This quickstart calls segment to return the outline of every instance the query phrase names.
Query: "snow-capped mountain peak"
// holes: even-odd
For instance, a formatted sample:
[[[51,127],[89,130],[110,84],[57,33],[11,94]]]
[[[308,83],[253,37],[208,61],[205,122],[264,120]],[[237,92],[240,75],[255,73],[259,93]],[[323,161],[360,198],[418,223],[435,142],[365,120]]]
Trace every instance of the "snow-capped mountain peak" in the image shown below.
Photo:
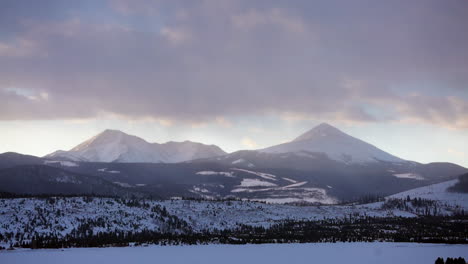
[[[46,158],[62,159],[74,161],[107,162],[134,162],[165,163],[180,162],[193,159],[206,158],[226,154],[225,152],[218,147],[213,145],[205,145],[200,143],[188,141],[180,142],[169,142],[164,144],[150,143],[139,137],[127,134],[121,131],[108,129],[87,140],[68,151],[57,151],[46,156]]]
[[[308,140],[311,140],[322,137],[333,136],[347,136],[347,135],[338,129],[332,126],[327,123],[321,123],[321,124],[315,127],[296,138],[291,142],[295,142]]]
[[[117,130],[106,129],[102,132],[88,140],[71,149],[71,151],[81,151],[91,147],[99,147],[108,144],[149,144],[144,140],[135,136],[129,135],[121,131]]]
[[[326,123],[322,123],[298,137],[290,142],[266,148],[258,151],[272,153],[282,153],[306,151],[326,154],[330,159],[347,163],[363,163],[380,161],[395,162],[402,162],[405,161],[379,149],[374,146],[359,139],[353,137]]]

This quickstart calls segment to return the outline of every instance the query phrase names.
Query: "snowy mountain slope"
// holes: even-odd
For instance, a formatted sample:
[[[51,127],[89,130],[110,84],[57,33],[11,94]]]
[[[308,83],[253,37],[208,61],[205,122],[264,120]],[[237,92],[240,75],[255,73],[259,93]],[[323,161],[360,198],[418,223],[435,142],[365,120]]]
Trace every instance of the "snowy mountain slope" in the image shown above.
[[[171,200],[162,201],[148,200],[137,202],[129,200],[109,198],[72,197],[68,198],[59,197],[45,199],[33,198],[0,199],[0,245],[6,246],[15,241],[15,236],[5,235],[20,233],[23,240],[29,240],[36,234],[42,235],[55,234],[63,237],[77,229],[84,224],[88,224],[92,226],[93,233],[106,233],[118,231],[136,231],[147,230],[167,232],[183,232],[185,226],[195,231],[233,229],[244,225],[268,227],[274,224],[289,220],[320,220],[324,218],[335,218],[340,219],[354,215],[381,216],[381,217],[397,215],[412,217],[416,215],[396,210],[390,211],[360,206],[299,206],[275,205],[243,201],[225,201],[219,202],[209,201]],[[178,226],[177,221],[183,224]]]
[[[268,227],[274,224],[292,220],[344,219],[350,216],[357,217],[373,216],[378,217],[398,216],[407,217],[415,217],[422,215],[427,205],[417,208],[411,205],[400,208],[388,206],[387,201],[396,198],[406,201],[408,194],[412,199],[420,198],[437,202],[437,215],[451,215],[461,208],[467,209],[468,203],[468,194],[449,193],[445,190],[456,182],[447,180],[447,182],[419,188],[387,197],[385,202],[357,205],[341,205],[299,206],[268,204],[245,201],[215,201],[173,200],[142,200],[138,201],[118,198],[79,197],[67,198],[28,198],[0,199],[0,245],[8,245],[15,242],[16,236],[6,234],[13,234],[20,233],[23,241],[32,238],[33,234],[45,235],[50,234],[57,234],[62,238],[83,224],[90,224],[94,234],[100,232],[104,233],[120,231],[149,230],[172,232],[182,232],[189,229],[196,231],[233,229],[244,225]],[[261,186],[246,186],[249,187],[265,187],[262,182]],[[215,175],[225,177],[224,173]],[[246,185],[251,185],[251,181]]]
[[[80,144],[69,151],[57,151],[45,156],[45,158],[52,159],[63,159],[73,161],[98,162],[124,162],[167,163],[181,162],[194,159],[211,157],[226,154],[219,147],[212,145],[206,145],[199,143],[187,141],[183,142],[169,142],[164,144],[150,143],[138,137],[127,134],[117,130],[105,130],[105,131]]]
[[[409,196],[411,198],[420,198],[424,199],[435,200],[441,203],[453,206],[457,206],[468,210],[468,193],[462,193],[452,192],[448,190],[448,189],[456,184],[457,180],[448,181],[423,187],[417,188],[396,194],[389,197],[390,198],[398,198],[405,199]]]
[[[214,157],[226,154],[222,149],[215,145],[206,145],[201,143],[189,141],[177,142],[171,141],[163,144],[159,144],[159,148],[165,153],[168,161],[165,162],[180,162],[204,158]]]
[[[184,232],[184,230],[195,230],[193,231],[234,229],[244,225],[268,227],[277,223],[293,220],[299,221],[306,220],[343,219],[352,217],[365,217],[369,216],[382,217],[392,216],[417,217],[417,214],[403,210],[383,208],[382,204],[350,205],[320,206],[296,206],[258,203],[245,201],[230,201],[156,200],[142,200],[138,201],[118,198],[62,197],[54,198],[28,198],[0,199],[0,245],[7,246],[19,237],[24,241],[28,241],[35,235],[42,235],[55,234],[62,238],[84,225],[89,226],[94,234],[101,233],[135,231],[146,230],[164,232]],[[441,205],[439,212],[450,212]]]
[[[103,198],[77,197],[73,198],[54,198],[42,199],[36,198],[0,199],[0,245],[9,245],[8,241],[13,243],[17,238],[8,239],[4,235],[11,232],[21,234],[22,241],[29,241],[36,235],[55,234],[62,238],[86,224],[97,225],[92,228],[93,233],[106,233],[118,231],[137,231],[150,230],[162,232],[183,232],[185,224],[176,217],[164,213],[163,208],[154,202],[145,204],[126,202],[119,199]]]
[[[77,161],[88,161],[111,162],[121,161],[124,162],[162,162],[166,159],[164,154],[153,147],[153,145],[138,137],[129,135],[117,130],[106,130],[101,133],[84,142],[73,148],[70,151],[55,153],[45,156],[49,158],[65,157]]]
[[[393,162],[405,162],[404,160],[383,151],[368,143],[348,135],[334,127],[325,123],[323,123],[294,139],[293,141],[259,150],[260,152],[275,153],[299,152],[304,151],[315,153],[324,153],[331,159],[346,163],[363,163],[380,161]]]

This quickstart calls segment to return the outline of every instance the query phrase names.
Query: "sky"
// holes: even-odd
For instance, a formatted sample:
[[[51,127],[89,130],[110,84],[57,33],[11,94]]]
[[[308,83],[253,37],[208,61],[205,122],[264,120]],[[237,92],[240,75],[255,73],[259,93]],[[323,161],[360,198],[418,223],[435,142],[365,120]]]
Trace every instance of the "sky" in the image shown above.
[[[289,141],[323,121],[399,157],[420,162],[449,161],[468,167],[468,22],[468,1],[460,0],[441,1],[435,0],[365,0],[348,1],[270,0],[95,0],[70,1],[54,0],[2,0],[0,4],[0,152],[11,151],[41,156],[59,149],[69,149],[107,128],[116,129],[139,136],[150,142],[158,142],[191,140],[219,146],[227,151],[261,148]]]

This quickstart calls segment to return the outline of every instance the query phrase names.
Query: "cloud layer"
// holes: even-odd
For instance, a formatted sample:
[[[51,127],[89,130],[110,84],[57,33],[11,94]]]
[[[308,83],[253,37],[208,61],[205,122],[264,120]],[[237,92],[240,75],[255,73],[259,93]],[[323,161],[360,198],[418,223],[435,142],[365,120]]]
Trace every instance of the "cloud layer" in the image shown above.
[[[7,1],[1,2],[0,15],[0,53],[0,120],[25,120],[93,118],[105,113],[130,118],[149,118],[198,122],[232,116],[275,114],[296,118],[314,118],[355,122],[383,122],[394,121],[421,122],[464,129],[468,128],[468,17],[468,1],[309,1],[305,0],[285,1],[230,1],[208,0],[186,1],[82,1],[66,6],[60,1]]]

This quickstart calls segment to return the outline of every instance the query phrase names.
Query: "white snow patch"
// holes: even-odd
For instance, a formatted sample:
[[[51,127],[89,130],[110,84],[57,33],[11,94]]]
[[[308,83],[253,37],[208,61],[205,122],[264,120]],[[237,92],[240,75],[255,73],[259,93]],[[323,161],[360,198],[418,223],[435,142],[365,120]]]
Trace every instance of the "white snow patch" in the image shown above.
[[[301,182],[288,185],[283,187],[284,188],[292,188],[301,186],[306,184],[308,182],[306,181],[302,182]]]
[[[255,165],[251,163],[246,161],[245,159],[241,158],[242,159],[238,159],[230,163],[233,164],[247,163],[247,167],[251,168],[255,167]]]
[[[392,175],[398,178],[417,179],[415,180],[424,180],[424,176],[423,178],[421,175],[413,173],[400,173],[398,174],[394,174]]]
[[[264,187],[268,187],[277,186],[276,184],[264,181],[258,180],[259,179],[255,179],[245,178],[247,179],[243,179],[241,183],[238,187],[255,187],[259,186]]]
[[[193,190],[194,192],[201,193],[209,193],[210,191],[205,188],[202,188],[195,186],[194,185]]]
[[[127,183],[115,181],[114,183],[113,181],[113,183],[125,188],[129,188],[133,187],[133,186]]]
[[[243,169],[235,168],[231,168],[231,170],[241,171],[243,172],[252,174],[260,177],[265,179],[272,180],[277,180],[275,175],[261,172],[257,172]]]
[[[253,200],[256,201],[260,201],[265,202],[271,204],[282,204],[291,203],[302,202],[313,203],[328,204],[332,204],[336,203],[336,200],[330,197],[326,196],[326,193],[325,196],[309,197],[293,197],[275,198],[255,199]]]
[[[238,159],[232,162],[231,164],[236,164],[245,162],[245,160],[241,158],[242,159]]]
[[[54,164],[58,163],[62,166],[69,167],[75,167],[80,166],[77,163],[69,161],[52,161],[46,160],[48,161],[44,161],[45,166],[46,165],[50,164]]]
[[[283,179],[292,183],[297,183],[297,181],[289,178],[283,177]]]
[[[219,175],[229,177],[236,177],[233,174],[233,172],[224,172],[208,171],[200,171],[195,174],[200,175]]]
[[[106,168],[100,168],[102,169],[98,169],[97,171],[101,172],[114,173],[112,174],[119,173],[121,172],[117,170],[109,170]]]

